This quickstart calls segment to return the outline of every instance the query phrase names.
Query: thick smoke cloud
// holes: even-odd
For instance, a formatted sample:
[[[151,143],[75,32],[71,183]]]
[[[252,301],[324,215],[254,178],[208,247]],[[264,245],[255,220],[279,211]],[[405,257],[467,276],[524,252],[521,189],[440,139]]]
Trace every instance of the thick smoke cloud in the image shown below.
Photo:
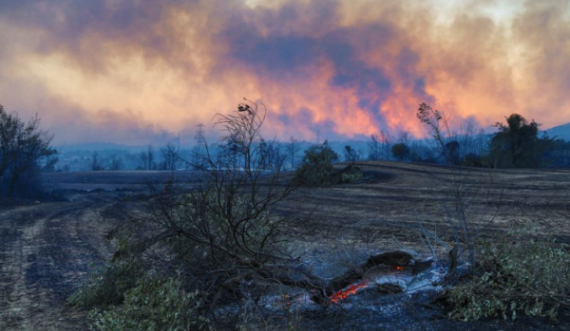
[[[456,127],[471,118],[485,126],[516,112],[550,126],[567,122],[570,117],[570,68],[565,61],[570,55],[570,5],[565,1],[530,0],[515,6],[509,1],[443,1],[297,0],[264,1],[226,0],[101,0],[79,1],[57,0],[0,1],[0,98],[0,102],[9,110],[18,110],[24,118],[37,113],[60,142],[105,141],[142,144],[191,131],[197,123],[209,124],[216,113],[228,113],[244,97],[264,103],[269,111],[265,133],[282,140],[294,135],[299,139],[362,137],[382,131],[408,131],[418,137],[425,133],[414,115],[418,104],[426,101],[446,113]]]

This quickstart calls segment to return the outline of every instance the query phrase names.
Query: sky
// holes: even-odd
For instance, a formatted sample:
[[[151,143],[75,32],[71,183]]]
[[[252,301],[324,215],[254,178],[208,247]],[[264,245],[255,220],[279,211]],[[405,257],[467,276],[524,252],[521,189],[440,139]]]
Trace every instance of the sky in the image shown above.
[[[453,129],[460,132],[469,122],[483,129],[515,112],[535,120],[547,128],[570,122],[570,0],[491,1],[485,0],[151,0],[0,0],[0,104],[25,119],[38,114],[43,127],[55,135],[54,143],[110,142],[134,145],[162,142],[178,135],[191,144],[197,124],[203,123],[208,134],[218,129],[212,127],[215,115],[232,113],[244,97],[268,108],[263,134],[270,139],[288,140],[292,136],[300,140],[331,139],[364,139],[381,131],[395,135],[403,130],[418,138],[427,134],[416,117],[417,106],[424,101],[445,113]]]

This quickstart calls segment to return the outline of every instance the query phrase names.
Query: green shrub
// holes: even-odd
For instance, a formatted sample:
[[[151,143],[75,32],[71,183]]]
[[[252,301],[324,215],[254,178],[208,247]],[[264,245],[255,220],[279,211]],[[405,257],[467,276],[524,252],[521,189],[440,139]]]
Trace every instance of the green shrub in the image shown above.
[[[117,249],[110,263],[92,269],[88,281],[68,299],[68,303],[75,306],[84,307],[91,307],[97,305],[104,305],[117,304],[122,302],[126,291],[136,286],[136,280],[144,275],[147,267],[140,255],[129,253],[139,247],[138,242],[134,233],[138,225],[131,224],[120,228],[106,239],[115,241]]]
[[[295,174],[295,180],[299,185],[314,186],[318,186],[327,185],[333,183],[333,179],[335,172],[333,164],[338,158],[338,154],[332,150],[326,141],[320,145],[315,145],[306,150],[302,161]]]
[[[393,145],[391,150],[393,155],[397,160],[402,161],[409,156],[410,152],[410,150],[408,146],[404,143],[397,143]]]
[[[89,282],[72,295],[67,301],[72,305],[82,307],[91,307],[95,305],[100,305],[117,304],[123,301],[125,292],[135,286],[136,279],[142,274],[141,267],[134,264],[123,263],[119,264],[111,264],[95,269],[90,274]]]
[[[454,287],[450,292],[450,300],[454,307],[450,315],[453,319],[468,320],[475,320],[485,317],[495,317],[516,319],[517,315],[523,313],[529,316],[541,316],[555,319],[561,307],[570,307],[570,254],[562,247],[556,247],[552,241],[540,242],[528,239],[521,241],[505,241],[498,243],[488,243],[482,246],[473,278],[466,283]]]
[[[362,172],[358,172],[356,173],[351,173],[353,174],[347,173],[342,173],[341,176],[340,183],[353,183],[358,181],[362,179],[364,177],[363,176]]]
[[[94,320],[91,330],[110,331],[144,330],[148,331],[177,330],[199,330],[208,329],[208,321],[203,317],[197,314],[197,308],[202,304],[197,292],[187,293],[182,290],[180,280],[171,278],[165,279],[158,279],[146,278],[138,281],[136,286],[126,292],[124,304],[115,307],[111,310],[102,312],[92,311],[90,317]]]
[[[116,305],[127,301],[129,293],[138,285],[137,280],[159,275],[164,278],[172,277],[174,272],[183,272],[186,281],[184,285],[187,292],[194,292],[197,288],[203,297],[210,302],[226,300],[228,296],[236,296],[234,291],[227,291],[228,283],[236,285],[234,279],[241,279],[240,273],[249,275],[247,268],[237,266],[242,261],[254,261],[256,267],[260,267],[267,263],[283,250],[282,235],[278,229],[279,223],[270,217],[268,212],[261,211],[253,213],[251,205],[244,194],[224,195],[228,200],[221,198],[209,186],[205,189],[168,198],[169,201],[156,202],[155,208],[165,208],[169,214],[156,214],[154,218],[144,221],[137,221],[121,228],[108,237],[116,243],[116,250],[109,264],[92,272],[88,283],[69,298],[68,302],[75,306],[88,307],[103,305]],[[117,319],[109,312],[109,323],[113,323]],[[233,231],[238,232],[244,236],[225,235]],[[113,306],[114,311],[123,310],[122,306]]]
[[[363,173],[362,168],[352,165],[350,165],[341,170],[337,172],[340,174],[340,178],[338,180],[339,183],[343,184],[352,183],[360,181],[363,177]]]

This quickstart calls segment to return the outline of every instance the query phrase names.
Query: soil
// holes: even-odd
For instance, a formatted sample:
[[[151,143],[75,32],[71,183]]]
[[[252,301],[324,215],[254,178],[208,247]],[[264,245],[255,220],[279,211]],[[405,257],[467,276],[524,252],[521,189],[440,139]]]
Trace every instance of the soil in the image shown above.
[[[126,214],[125,205],[116,201],[116,194],[108,195],[103,192],[72,194],[72,201],[49,202],[45,203],[33,201],[8,208],[0,208],[0,330],[88,330],[88,323],[85,311],[78,311],[66,305],[66,300],[87,278],[88,272],[93,265],[103,263],[111,256],[112,246],[103,236],[116,225],[123,220]]]
[[[464,214],[471,224],[480,226],[480,237],[496,238],[511,230],[532,225],[534,236],[555,238],[559,243],[570,243],[570,171],[561,169],[537,170],[499,170],[469,169],[451,170],[441,166],[390,162],[365,162],[358,165],[364,168],[365,177],[360,183],[298,189],[275,210],[276,214],[290,218],[289,231],[295,240],[293,249],[300,255],[310,256],[311,267],[323,275],[333,277],[362,262],[371,254],[394,249],[405,249],[419,255],[429,256],[431,252],[420,230],[434,232],[448,246],[432,244],[439,253],[445,253],[455,238],[451,225],[457,221],[457,201],[465,202]],[[127,172],[107,173],[59,173],[46,176],[46,182],[61,201],[26,201],[15,204],[0,201],[0,330],[87,330],[89,324],[87,311],[69,307],[65,300],[87,280],[89,270],[95,265],[104,263],[112,256],[113,246],[105,238],[106,233],[129,219],[129,214],[141,209],[144,198],[144,184],[150,177],[158,182],[169,177],[165,173]],[[535,318],[523,317],[515,321],[489,320],[465,323],[446,319],[440,307],[432,304],[430,294],[377,296],[366,292],[349,300],[343,308],[304,313],[299,320],[299,330],[563,330],[570,330],[570,318],[564,315],[556,322]]]

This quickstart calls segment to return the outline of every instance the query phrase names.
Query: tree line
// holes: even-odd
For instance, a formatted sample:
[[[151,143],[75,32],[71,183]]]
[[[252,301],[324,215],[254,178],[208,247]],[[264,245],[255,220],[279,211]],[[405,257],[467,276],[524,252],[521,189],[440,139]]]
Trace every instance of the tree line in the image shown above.
[[[392,160],[441,164],[457,166],[503,168],[570,167],[570,142],[550,137],[544,132],[539,132],[540,124],[533,120],[529,121],[521,115],[514,113],[504,119],[506,123],[496,122],[493,126],[498,130],[494,133],[488,135],[482,130],[477,131],[471,122],[459,132],[450,128],[443,112],[434,109],[423,102],[417,110],[417,118],[427,128],[430,139],[410,141],[405,133],[400,133],[400,138],[394,139],[389,135],[383,132],[379,135],[372,135],[368,144],[368,160]],[[345,161],[352,161],[362,159],[359,157],[350,157],[345,152]],[[345,146],[348,151],[351,146]]]
[[[327,142],[326,146],[336,153],[333,162],[345,161],[354,163],[363,160],[384,160],[444,164],[457,166],[515,168],[521,167],[570,166],[570,142],[552,138],[540,133],[539,124],[533,120],[529,122],[520,114],[513,114],[505,118],[506,124],[498,122],[493,126],[498,130],[493,134],[487,134],[481,129],[477,130],[474,123],[470,122],[458,132],[450,128],[442,113],[423,103],[418,109],[418,119],[431,133],[429,139],[411,139],[407,132],[399,132],[394,136],[383,131],[376,135],[371,136],[369,141],[358,147],[358,143],[347,144],[343,147]],[[83,166],[75,167],[84,170],[168,170],[172,171],[182,169],[201,170],[217,166],[204,163],[206,140],[204,136],[204,125],[198,124],[195,138],[195,146],[190,150],[181,149],[179,145],[170,142],[159,148],[149,145],[135,153],[112,154],[105,157],[96,152],[84,159]],[[322,142],[314,144],[291,137],[287,142],[261,140],[255,144],[267,165],[284,170],[296,169],[307,160],[316,158],[312,155],[306,156],[304,152],[313,153],[318,146],[323,146]],[[212,155],[223,155],[232,158],[237,167],[243,166],[245,161],[236,159],[238,151],[231,141],[223,143],[218,142],[208,146]]]
[[[332,161],[341,161],[341,156],[345,161],[354,162],[361,160],[391,160],[482,167],[521,168],[551,166],[570,166],[570,142],[552,138],[540,133],[540,123],[529,121],[519,114],[513,114],[505,118],[505,123],[497,122],[494,126],[498,130],[493,135],[475,131],[474,126],[469,126],[459,133],[451,131],[442,112],[433,109],[423,102],[418,108],[417,117],[431,134],[431,140],[411,140],[406,132],[402,132],[395,138],[382,131],[377,135],[372,135],[366,144],[367,152],[347,144]],[[53,136],[40,129],[40,119],[37,115],[26,122],[15,113],[8,113],[0,105],[0,194],[13,196],[18,186],[29,187],[38,184],[37,175],[39,171],[67,171],[73,168],[68,163],[58,167],[57,151],[50,146]],[[104,156],[97,151],[82,159],[84,164],[80,169],[93,171],[130,169],[145,170],[169,170],[188,169],[199,170],[217,166],[203,162],[206,142],[202,125],[198,125],[195,137],[196,146],[191,150],[182,150],[176,143],[169,142],[157,150],[151,145],[134,154],[123,153]],[[261,140],[255,144],[266,163],[262,167],[276,167],[281,170],[297,168],[313,156],[306,154],[316,151],[309,143],[292,138],[287,142]],[[221,163],[221,156],[232,158],[237,167],[246,161],[236,159],[239,152],[230,140],[225,142],[226,146],[220,143],[209,146],[211,154]]]

